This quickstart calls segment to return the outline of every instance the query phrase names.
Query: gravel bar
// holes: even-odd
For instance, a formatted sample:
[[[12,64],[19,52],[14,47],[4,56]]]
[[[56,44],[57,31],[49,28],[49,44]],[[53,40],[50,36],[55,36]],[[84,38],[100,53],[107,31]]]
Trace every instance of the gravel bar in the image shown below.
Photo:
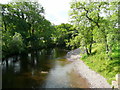
[[[87,80],[90,85],[90,88],[111,88],[111,86],[110,85],[104,77],[92,70],[81,60],[79,59],[81,58],[80,53],[85,53],[81,51],[79,47],[78,49],[73,50],[67,53],[66,57],[68,60],[73,62],[74,63],[74,67],[73,67],[76,71],[77,69],[77,71],[80,75],[81,76]]]

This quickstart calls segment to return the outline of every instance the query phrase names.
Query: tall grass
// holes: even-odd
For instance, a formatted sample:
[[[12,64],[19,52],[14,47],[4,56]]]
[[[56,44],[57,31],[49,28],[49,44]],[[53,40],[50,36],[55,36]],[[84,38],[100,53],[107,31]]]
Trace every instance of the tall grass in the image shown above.
[[[111,84],[112,80],[115,80],[115,75],[119,73],[120,73],[120,66],[119,68],[120,64],[120,59],[119,61],[120,52],[117,47],[114,47],[114,50],[113,50],[111,55],[112,59],[112,60],[109,59],[105,51],[105,47],[104,44],[95,44],[93,45],[92,54],[88,56],[86,54],[82,55],[82,59],[85,63],[86,64],[92,69],[100,74],[107,79],[108,83]]]

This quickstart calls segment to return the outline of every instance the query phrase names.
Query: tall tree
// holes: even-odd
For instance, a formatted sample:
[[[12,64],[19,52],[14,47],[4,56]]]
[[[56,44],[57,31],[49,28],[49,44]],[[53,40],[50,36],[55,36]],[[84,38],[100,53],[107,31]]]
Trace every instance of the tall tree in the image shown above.
[[[95,41],[97,42],[101,41],[105,44],[107,55],[110,50],[109,49],[109,48],[107,36],[109,32],[109,27],[111,26],[110,24],[111,20],[110,22],[110,17],[109,13],[110,11],[113,16],[113,11],[114,11],[116,6],[113,6],[112,3],[106,2],[78,2],[80,1],[76,2],[76,1],[71,3],[71,14],[70,12],[71,21],[76,27],[80,34],[79,36],[81,37],[81,41],[80,41],[86,49],[86,52],[88,55],[91,54],[92,43]],[[98,37],[99,35],[99,39],[97,38],[96,40],[96,36]],[[114,24],[112,23],[111,23],[112,25]]]
[[[45,19],[44,14],[44,10],[42,6],[37,2],[29,2],[23,1],[19,2],[12,2],[8,4],[1,4],[2,10],[1,9],[2,15],[3,24],[2,22],[3,40],[5,49],[2,51],[8,50],[9,44],[8,46],[8,41],[11,41],[12,43],[12,37],[17,34],[16,33],[16,31],[21,38],[22,36],[22,40],[26,49],[30,47],[33,49],[37,49],[43,47],[49,46],[49,44],[47,44],[51,42],[51,36],[53,31],[52,30],[53,27],[49,21]]]

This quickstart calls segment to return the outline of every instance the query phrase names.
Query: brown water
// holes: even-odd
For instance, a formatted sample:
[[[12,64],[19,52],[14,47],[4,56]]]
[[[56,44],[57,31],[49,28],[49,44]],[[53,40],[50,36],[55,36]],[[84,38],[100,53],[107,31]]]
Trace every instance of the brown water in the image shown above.
[[[7,64],[4,60],[2,67],[2,87],[5,88],[88,88],[89,86],[87,82],[84,78],[80,77],[80,76],[74,69],[73,71],[74,64],[65,59],[65,54],[66,56],[67,51],[57,48],[53,48],[55,49],[50,49],[46,50],[44,49],[40,51],[28,53],[27,55],[23,55],[19,56],[17,61],[14,60],[14,57],[9,58]]]

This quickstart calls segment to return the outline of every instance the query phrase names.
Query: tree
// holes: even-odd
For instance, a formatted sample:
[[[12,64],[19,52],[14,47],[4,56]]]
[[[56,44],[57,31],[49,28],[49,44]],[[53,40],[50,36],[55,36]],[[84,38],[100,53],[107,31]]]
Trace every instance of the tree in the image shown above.
[[[19,33],[21,36],[25,47],[23,48],[28,49],[32,49],[37,50],[37,49],[49,46],[49,44],[53,44],[51,43],[50,43],[52,39],[51,39],[53,31],[53,27],[51,23],[47,20],[45,19],[44,14],[44,10],[42,6],[37,2],[29,2],[23,1],[21,2],[12,2],[8,4],[1,4],[2,9],[1,14],[2,12],[2,22],[3,20],[2,27],[3,37],[3,41],[5,45],[3,45],[6,49],[3,49],[4,52],[7,52],[7,48],[12,47],[14,43],[14,40],[12,40],[12,36],[13,38],[15,34],[16,36],[16,33]],[[13,42],[12,45],[8,46],[8,41]],[[18,51],[19,53],[19,48]],[[21,46],[20,48],[22,48]],[[12,54],[12,51],[11,52]]]
[[[9,30],[13,35],[16,32],[21,33],[22,37],[23,36],[25,44],[27,40],[31,40],[30,41],[32,44],[31,39],[28,38],[32,37],[37,30],[40,29],[41,26],[40,25],[41,21],[42,23],[44,18],[43,16],[43,14],[42,16],[44,9],[43,11],[43,7],[36,2],[28,2],[22,1],[24,2],[13,2],[9,4],[5,5],[2,6],[3,10],[2,8],[3,14],[2,12],[3,17],[3,21],[4,23],[5,29],[9,29]],[[14,30],[11,30],[12,29]]]
[[[76,31],[71,24],[65,23],[67,24],[63,23],[59,25],[56,25],[55,27],[55,31],[56,29],[54,36],[56,40],[55,43],[57,43],[58,46],[68,46],[68,47],[70,46],[66,44],[70,41],[70,39],[75,36],[73,35],[78,32],[76,32]]]
[[[93,41],[93,30],[95,26],[96,28],[96,25],[99,29],[100,25],[99,27],[99,21],[100,17],[98,11],[99,13],[99,6],[98,8],[96,3],[84,3],[86,2],[82,3],[78,2],[73,2],[71,5],[71,11],[70,15],[72,19],[72,21],[71,21],[75,26],[77,29],[79,33],[79,37],[82,39],[80,41],[81,45],[79,45],[85,47],[85,48],[87,55],[91,54],[91,52]],[[94,13],[94,18],[93,16]]]
[[[80,46],[81,46],[85,47],[86,51],[86,52],[88,55],[92,53],[91,52],[92,44],[95,42],[99,43],[100,42],[104,43],[106,49],[107,55],[110,50],[109,49],[108,40],[108,36],[110,33],[109,29],[110,30],[111,30],[114,31],[113,26],[115,29],[114,25],[117,25],[115,24],[110,21],[111,15],[113,15],[114,12],[116,12],[115,7],[116,9],[116,4],[113,2],[109,3],[110,2],[81,2],[77,1],[79,2],[72,2],[71,5],[71,14],[70,12],[71,21],[75,26],[79,32],[79,37],[82,39],[80,40],[81,44]],[[113,27],[111,29],[110,28],[112,25]],[[116,23],[116,21],[114,22]],[[114,6],[113,4],[114,3]]]

